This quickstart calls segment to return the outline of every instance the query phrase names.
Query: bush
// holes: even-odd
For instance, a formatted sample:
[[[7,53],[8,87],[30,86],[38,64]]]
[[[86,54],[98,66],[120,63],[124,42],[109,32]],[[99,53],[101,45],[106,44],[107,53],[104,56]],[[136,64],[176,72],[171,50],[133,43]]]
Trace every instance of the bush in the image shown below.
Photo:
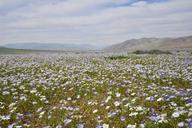
[[[105,57],[105,59],[115,60],[120,59],[124,59],[129,57],[123,55],[119,55],[117,56],[113,56]]]
[[[145,51],[139,50],[132,52],[135,54],[170,54],[172,53],[168,51],[154,50],[147,50]]]

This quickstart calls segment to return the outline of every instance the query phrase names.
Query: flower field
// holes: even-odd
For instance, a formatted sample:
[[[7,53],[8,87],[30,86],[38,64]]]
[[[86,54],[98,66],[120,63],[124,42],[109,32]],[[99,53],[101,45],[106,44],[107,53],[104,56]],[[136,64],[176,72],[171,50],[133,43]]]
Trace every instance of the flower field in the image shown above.
[[[0,126],[3,128],[25,128],[25,127],[40,128],[127,128],[192,128],[192,55],[177,55],[173,54],[167,55],[136,55],[132,54],[121,57],[108,55],[99,55],[93,54],[89,55],[83,54],[72,55],[52,54],[48,55],[44,54],[37,55],[33,54],[27,55],[0,55]]]

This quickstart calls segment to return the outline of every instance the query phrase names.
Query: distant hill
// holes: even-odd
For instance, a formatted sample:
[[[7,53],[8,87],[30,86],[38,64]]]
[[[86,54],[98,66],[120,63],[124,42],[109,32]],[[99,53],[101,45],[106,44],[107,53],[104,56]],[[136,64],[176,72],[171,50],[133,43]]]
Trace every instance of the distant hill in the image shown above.
[[[109,52],[131,52],[137,50],[150,50],[155,49],[164,50],[168,50],[185,49],[192,49],[192,36],[187,36],[189,37],[170,38],[149,38],[133,39],[125,41],[121,43],[117,44],[104,48],[104,51]]]
[[[0,47],[0,54],[22,54],[31,52],[33,51],[28,50],[18,49],[14,49],[10,48]]]
[[[22,49],[26,49],[41,50],[69,50],[67,51],[72,50],[91,50],[100,49],[96,47],[88,44],[67,44],[51,43],[10,43],[12,44],[8,44],[4,45],[4,47],[9,48]]]
[[[50,50],[37,50],[23,49],[18,49],[8,48],[0,46],[0,55],[3,54],[22,54],[37,53],[60,53],[64,51]]]

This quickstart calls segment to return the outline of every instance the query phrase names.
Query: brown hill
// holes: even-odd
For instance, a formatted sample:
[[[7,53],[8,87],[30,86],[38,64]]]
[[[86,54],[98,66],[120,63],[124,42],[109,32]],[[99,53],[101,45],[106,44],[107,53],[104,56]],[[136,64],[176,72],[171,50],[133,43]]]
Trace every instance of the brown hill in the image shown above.
[[[165,50],[170,50],[187,49],[192,49],[192,36],[187,36],[189,37],[170,38],[149,38],[133,39],[125,41],[121,43],[110,46],[105,48],[104,51],[109,52],[129,52],[137,50],[150,50],[154,49]]]

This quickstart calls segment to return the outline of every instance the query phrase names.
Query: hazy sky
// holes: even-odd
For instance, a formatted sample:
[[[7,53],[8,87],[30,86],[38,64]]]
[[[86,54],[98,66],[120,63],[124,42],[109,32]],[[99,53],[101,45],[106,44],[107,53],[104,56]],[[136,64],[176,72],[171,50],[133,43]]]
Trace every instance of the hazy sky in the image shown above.
[[[54,43],[52,42],[61,43],[83,43],[96,44],[100,45],[118,43],[127,39],[145,37],[174,37],[179,36],[192,35],[192,0],[0,0],[0,46],[7,43],[24,42],[37,42]]]

